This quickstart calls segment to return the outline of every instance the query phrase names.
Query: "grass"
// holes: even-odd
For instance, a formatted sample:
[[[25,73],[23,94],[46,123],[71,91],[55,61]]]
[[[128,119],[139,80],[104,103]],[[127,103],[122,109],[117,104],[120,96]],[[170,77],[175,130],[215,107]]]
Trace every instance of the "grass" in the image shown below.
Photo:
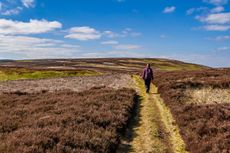
[[[180,62],[178,61],[174,61],[159,59],[146,59],[142,61],[145,61],[143,62],[149,63],[155,67],[156,68],[161,69],[159,70],[169,71],[173,71],[190,70],[200,70],[204,68],[205,67],[201,67],[203,66],[193,64]]]
[[[207,88],[197,89],[188,89],[185,91],[186,97],[184,101],[187,103],[188,103],[199,105],[203,105],[216,104],[220,103],[218,104],[230,103],[230,89],[214,89],[210,87],[205,87]]]
[[[139,110],[139,118],[140,116],[139,126],[134,128],[134,135],[137,135],[133,138],[132,145],[131,143],[133,152],[152,152],[163,153],[167,152],[184,153],[188,153],[185,149],[185,144],[183,140],[180,135],[178,126],[176,125],[170,110],[164,103],[159,94],[157,94],[157,87],[152,85],[150,94],[146,94],[144,85],[142,80],[138,76],[134,76],[134,80],[136,84],[138,92],[142,99]]]
[[[61,77],[76,76],[89,76],[100,75],[100,73],[92,71],[85,70],[71,71],[64,71],[46,70],[31,70],[14,68],[12,69],[8,68],[10,69],[1,69],[0,72],[0,81],[16,80],[27,79],[36,79],[53,78]]]
[[[29,62],[33,62],[33,60],[16,60],[16,62],[25,62],[25,63]]]
[[[25,60],[20,60],[9,63],[16,66],[19,62],[22,67],[28,65],[26,64],[31,64],[32,66],[31,65],[32,68],[37,66],[39,67],[43,67],[43,66],[48,64],[49,65],[49,67],[54,67],[61,64],[62,62],[62,66],[65,67],[68,65],[68,67],[90,67],[90,69],[93,69],[98,70],[103,69],[103,71],[110,71],[108,72],[115,71],[120,71],[126,73],[126,70],[131,71],[139,72],[140,71],[144,68],[147,63],[150,63],[155,70],[170,71],[174,71],[193,70],[197,70],[206,69],[207,67],[190,63],[187,63],[173,60],[161,59],[149,59],[151,58],[145,59],[137,59],[139,58],[133,59],[128,59],[130,58],[124,59],[111,59],[107,58],[109,59],[95,59],[75,60],[51,60],[50,59],[48,63],[47,62],[46,60],[41,61]]]
[[[167,107],[169,107],[177,124],[180,129],[180,133],[183,139],[186,144],[186,149],[191,152],[197,153],[216,152],[225,152],[226,150],[230,150],[229,142],[229,138],[225,136],[230,135],[230,131],[225,129],[229,128],[230,122],[228,116],[230,116],[229,94],[230,82],[230,69],[206,69],[199,71],[169,72],[157,73],[155,77],[155,82],[159,88],[159,92]],[[165,116],[165,112],[163,115]]]
[[[159,94],[157,94],[157,95],[153,97],[155,99],[157,107],[158,107],[160,114],[162,123],[163,123],[165,131],[170,135],[168,136],[169,142],[172,147],[173,152],[180,153],[187,153],[186,149],[186,146],[181,136],[179,131],[180,131],[178,126],[177,126],[175,121],[172,115],[170,110],[165,104],[162,99],[161,99]],[[157,87],[155,86],[154,85],[153,89],[156,93],[157,91]]]
[[[139,122],[139,126],[134,129],[134,135],[137,135],[133,138],[132,145],[132,150],[135,152],[155,152],[160,153],[167,152],[167,147],[159,136],[160,127],[157,121],[158,120],[158,112],[154,111],[156,110],[155,104],[153,102],[149,101],[149,95],[146,94],[144,85],[142,81],[138,76],[134,76],[134,80],[136,83],[138,90],[139,93],[142,99],[141,101],[139,113],[140,120]]]

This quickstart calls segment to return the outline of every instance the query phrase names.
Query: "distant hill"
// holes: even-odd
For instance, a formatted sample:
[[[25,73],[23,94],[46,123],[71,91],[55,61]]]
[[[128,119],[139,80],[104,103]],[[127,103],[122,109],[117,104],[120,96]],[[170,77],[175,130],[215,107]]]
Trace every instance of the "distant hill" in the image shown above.
[[[96,59],[90,58],[92,59],[52,59],[30,60],[16,60],[14,61],[10,60],[6,60],[0,61],[0,67],[4,68],[5,67],[23,68],[41,70],[90,70],[106,72],[137,72],[141,71],[146,64],[150,63],[155,70],[171,71],[186,70],[195,70],[204,69],[208,68],[208,67],[201,65],[183,62],[181,61],[167,59],[149,58],[142,59],[138,58],[94,58]]]

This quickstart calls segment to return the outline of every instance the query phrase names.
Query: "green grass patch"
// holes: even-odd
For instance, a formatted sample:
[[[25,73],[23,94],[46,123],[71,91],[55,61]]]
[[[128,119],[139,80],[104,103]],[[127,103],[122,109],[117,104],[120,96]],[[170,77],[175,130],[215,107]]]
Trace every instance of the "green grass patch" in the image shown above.
[[[25,63],[29,62],[33,62],[33,60],[16,60],[16,62],[21,62]]]
[[[36,70],[18,69],[13,68],[15,69],[8,68],[10,69],[4,69],[0,70],[0,81],[16,80],[25,79],[36,79],[53,78],[63,77],[76,76],[89,76],[100,75],[100,73],[93,71],[84,70],[70,71],[64,71],[46,70]]]

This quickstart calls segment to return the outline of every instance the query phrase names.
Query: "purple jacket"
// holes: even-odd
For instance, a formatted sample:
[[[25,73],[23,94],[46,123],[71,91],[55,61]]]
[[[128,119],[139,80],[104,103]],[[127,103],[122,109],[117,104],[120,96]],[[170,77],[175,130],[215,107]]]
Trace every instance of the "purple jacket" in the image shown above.
[[[153,74],[153,70],[150,68],[145,68],[142,73],[142,75],[141,75],[144,80],[150,79],[153,80],[154,79]]]

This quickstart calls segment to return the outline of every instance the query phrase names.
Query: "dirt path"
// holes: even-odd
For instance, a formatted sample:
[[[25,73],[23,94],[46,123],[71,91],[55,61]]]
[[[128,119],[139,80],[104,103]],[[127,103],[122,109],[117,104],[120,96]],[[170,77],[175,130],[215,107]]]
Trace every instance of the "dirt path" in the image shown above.
[[[151,87],[151,93],[146,95],[144,85],[141,79],[136,76],[134,78],[136,85],[136,89],[140,96],[140,101],[137,107],[137,111],[134,118],[131,122],[129,129],[127,133],[123,139],[120,146],[118,150],[119,153],[131,152],[140,153],[186,153],[184,143],[180,136],[178,127],[176,126],[170,111],[165,105],[157,92],[157,88],[154,86]]]

